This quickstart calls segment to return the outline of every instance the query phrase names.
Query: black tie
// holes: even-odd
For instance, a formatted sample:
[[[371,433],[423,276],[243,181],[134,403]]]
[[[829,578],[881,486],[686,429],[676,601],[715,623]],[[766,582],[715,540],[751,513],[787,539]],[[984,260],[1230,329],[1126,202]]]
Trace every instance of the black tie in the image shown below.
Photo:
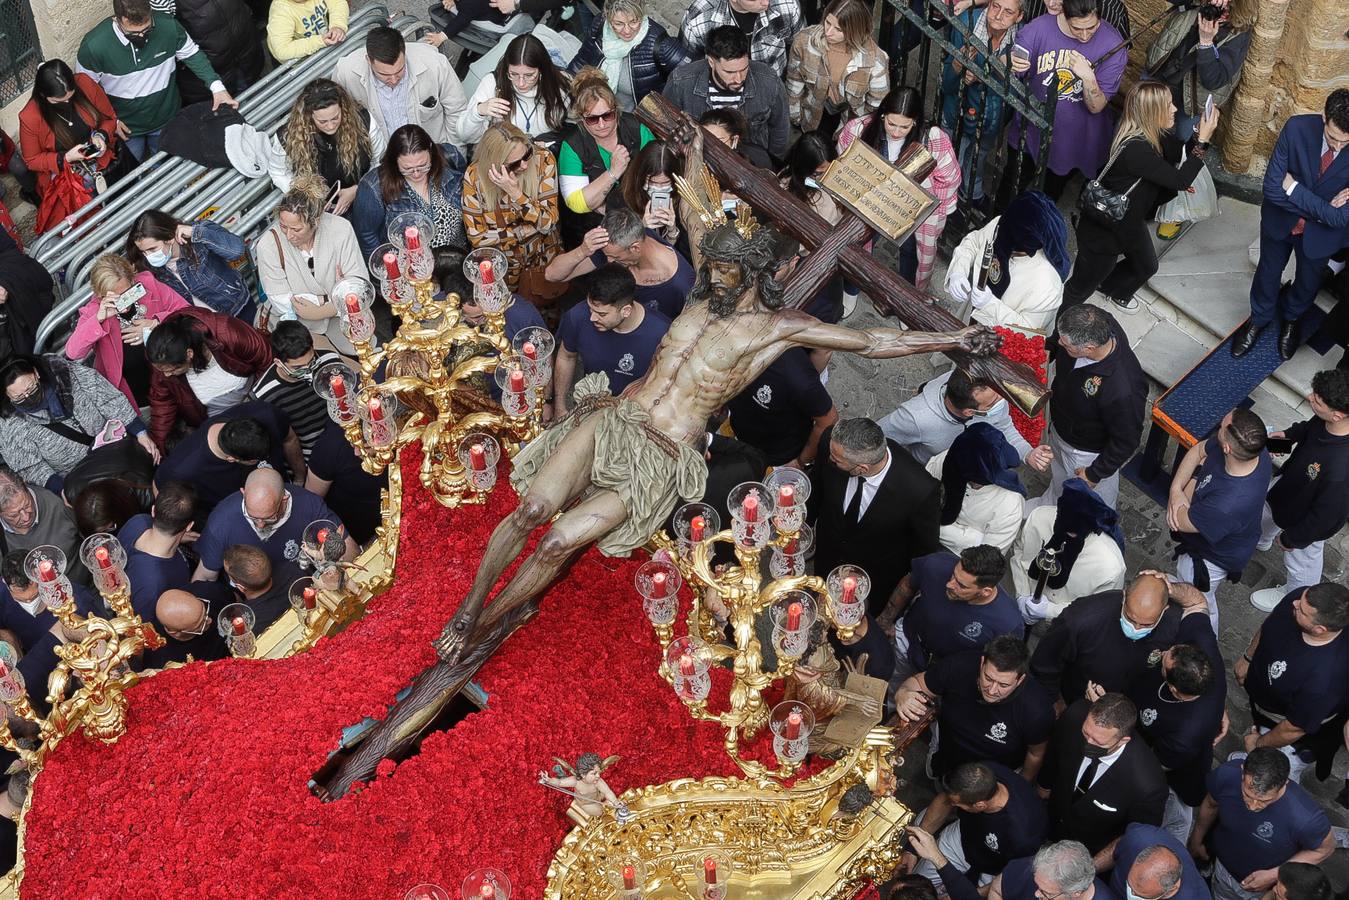
[[[1091,788],[1098,772],[1100,764],[1100,758],[1088,758],[1087,765],[1077,783],[1075,790],[1075,796],[1082,796]]]
[[[856,486],[852,497],[845,511],[845,527],[852,529],[856,528],[860,519],[863,488],[865,481],[865,476],[855,476]]]

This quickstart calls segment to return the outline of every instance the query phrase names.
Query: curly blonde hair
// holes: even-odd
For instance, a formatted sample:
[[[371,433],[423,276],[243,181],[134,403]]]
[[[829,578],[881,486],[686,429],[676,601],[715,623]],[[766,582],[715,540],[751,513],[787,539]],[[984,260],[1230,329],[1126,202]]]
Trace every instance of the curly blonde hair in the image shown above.
[[[313,173],[300,176],[295,179],[290,189],[283,196],[276,209],[278,217],[283,212],[289,212],[299,217],[312,228],[317,228],[324,212],[329,190],[325,181],[320,175]]]
[[[358,107],[347,91],[331,79],[319,78],[307,83],[292,105],[285,129],[284,148],[296,176],[317,173],[318,155],[315,144],[318,132],[313,120],[313,113],[336,105],[340,108],[341,118],[336,135],[338,161],[345,171],[358,178],[364,173],[364,162],[371,160],[372,148],[368,131],[363,125]]]

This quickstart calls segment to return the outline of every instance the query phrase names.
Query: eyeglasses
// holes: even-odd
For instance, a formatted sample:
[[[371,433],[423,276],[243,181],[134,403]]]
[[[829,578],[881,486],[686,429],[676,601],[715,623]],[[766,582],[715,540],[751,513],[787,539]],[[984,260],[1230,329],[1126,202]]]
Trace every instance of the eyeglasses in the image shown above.
[[[26,404],[33,400],[41,391],[42,385],[40,378],[35,378],[32,386],[24,394],[17,398],[12,400],[12,403],[17,406]]]
[[[318,361],[317,356],[308,363],[302,366],[294,367],[278,359],[277,362],[279,367],[289,376],[293,378],[305,380],[312,380]]]
[[[520,159],[506,165],[507,172],[516,173],[523,171],[528,165],[533,155],[534,151],[533,145],[529,145],[525,153]]]
[[[616,116],[616,110],[612,109],[601,113],[589,115],[583,115],[582,118],[586,124],[594,126],[613,120]]]
[[[400,173],[406,177],[410,177],[418,175],[423,175],[429,173],[432,164],[428,163],[423,165],[408,167],[399,167]]]
[[[539,80],[540,74],[535,70],[530,72],[522,73],[508,72],[508,78],[512,83],[529,85]]]

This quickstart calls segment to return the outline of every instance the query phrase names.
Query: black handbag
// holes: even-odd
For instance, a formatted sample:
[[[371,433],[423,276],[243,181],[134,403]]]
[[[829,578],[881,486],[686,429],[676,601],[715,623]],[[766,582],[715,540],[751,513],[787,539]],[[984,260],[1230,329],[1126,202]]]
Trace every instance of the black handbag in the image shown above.
[[[1131,191],[1137,187],[1142,179],[1136,179],[1134,183],[1121,194],[1105,187],[1102,180],[1115,162],[1126,141],[1117,148],[1097,178],[1087,181],[1080,193],[1078,202],[1079,210],[1083,216],[1105,226],[1112,226],[1120,224],[1128,213]]]

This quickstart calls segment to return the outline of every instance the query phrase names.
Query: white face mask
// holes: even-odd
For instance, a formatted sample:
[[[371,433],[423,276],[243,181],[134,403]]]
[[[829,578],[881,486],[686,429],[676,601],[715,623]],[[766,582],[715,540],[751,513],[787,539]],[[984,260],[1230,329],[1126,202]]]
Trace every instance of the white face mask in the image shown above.
[[[805,186],[814,190],[822,190],[820,183],[812,176],[807,176],[804,180]]]
[[[147,264],[152,267],[157,268],[165,266],[172,258],[170,253],[162,249],[158,249],[149,251],[144,254]]]

